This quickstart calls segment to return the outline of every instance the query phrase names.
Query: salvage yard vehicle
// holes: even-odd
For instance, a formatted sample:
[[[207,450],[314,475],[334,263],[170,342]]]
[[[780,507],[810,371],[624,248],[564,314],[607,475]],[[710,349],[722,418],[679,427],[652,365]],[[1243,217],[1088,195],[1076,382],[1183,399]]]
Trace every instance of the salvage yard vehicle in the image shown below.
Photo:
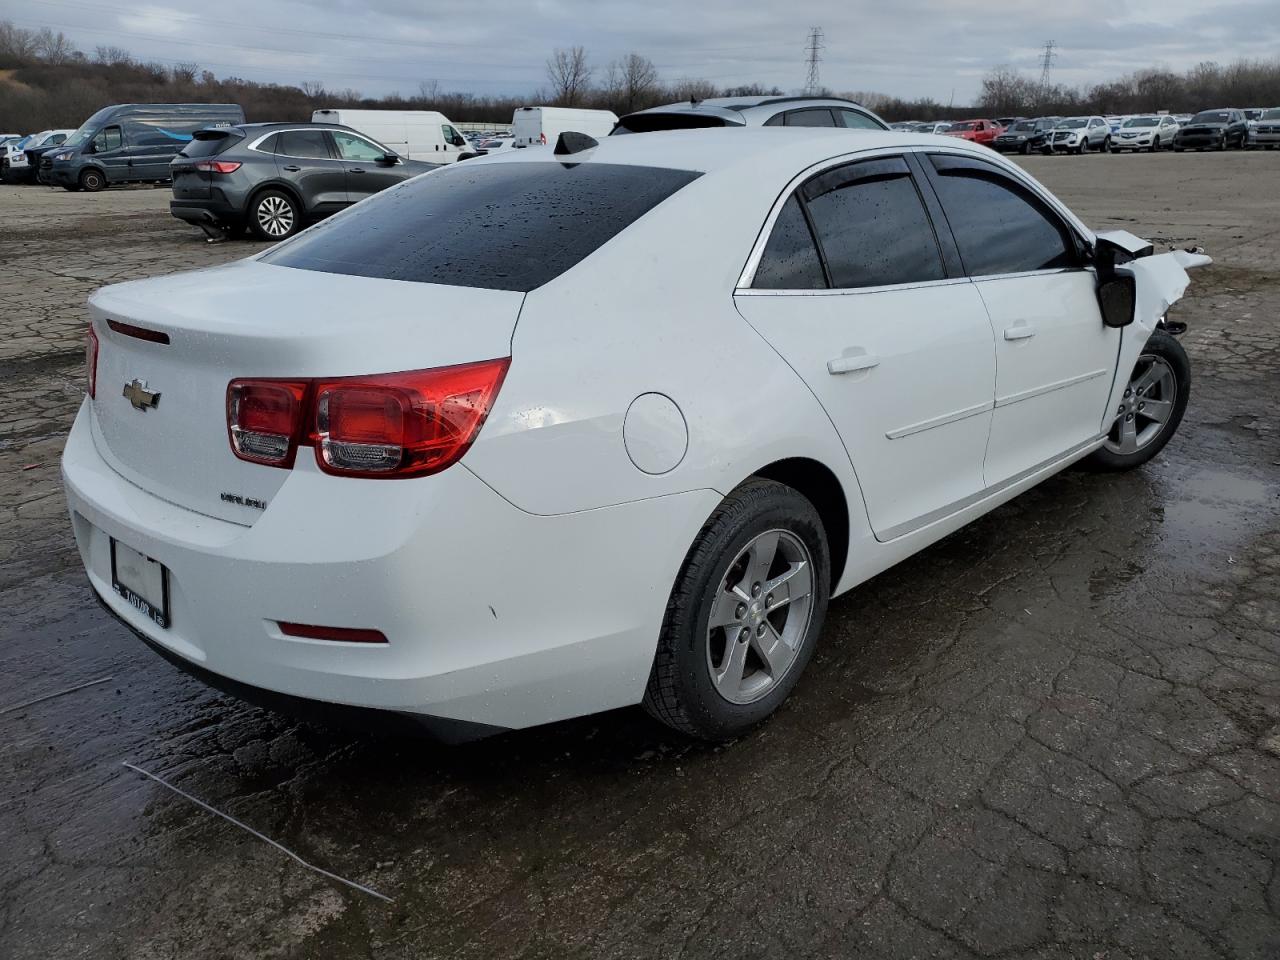
[[[1179,128],[1178,122],[1168,115],[1150,115],[1128,118],[1122,125],[1117,133],[1113,135],[1110,148],[1112,154],[1128,150],[1136,153],[1141,150],[1156,152],[1171,144]]]
[[[1188,149],[1208,149],[1225,150],[1231,147],[1244,148],[1248,135],[1248,125],[1242,112],[1235,109],[1216,109],[1198,112],[1190,121],[1179,128],[1173,140],[1173,149],[1178,152]]]
[[[67,190],[95,192],[113,184],[168,181],[170,175],[169,162],[190,141],[195,130],[211,126],[222,126],[244,122],[243,109],[237,104],[125,104],[105,107],[94,114],[63,142],[61,149],[44,154],[40,161],[39,181],[62,186]]]
[[[1041,152],[1045,150],[1050,132],[1062,118],[1056,117],[1042,117],[1035,119],[1026,119],[1017,121],[1010,127],[994,138],[991,144],[998,152],[1017,152],[1025,155],[1033,151]]]
[[[257,702],[391,711],[455,739],[641,703],[670,726],[708,740],[740,736],[785,701],[817,646],[828,601],[1082,459],[1114,471],[1144,464],[1172,438],[1189,400],[1189,361],[1163,324],[1204,255],[1163,253],[1125,232],[1096,234],[1020,167],[979,145],[876,131],[750,129],[593,139],[566,133],[553,149],[516,151],[448,166],[397,185],[254,257],[219,267],[102,287],[89,299],[88,392],[64,448],[63,473],[74,534],[92,587],[107,608],[165,658],[211,683]]]
[[[611,135],[701,128],[766,126],[817,127],[887,130],[889,126],[870,110],[855,101],[840,98],[801,96],[782,97],[766,96],[713,98],[670,104],[628,114],[620,118]]]
[[[1107,120],[1100,116],[1068,118],[1060,121],[1049,135],[1047,153],[1065,152],[1081,154],[1094,150],[1107,151],[1111,144],[1111,131]]]
[[[974,119],[961,121],[954,123],[942,135],[989,146],[993,144],[996,137],[1005,131],[993,121],[985,119]]]
[[[313,112],[312,123],[345,126],[390,147],[404,159],[439,164],[474,158],[479,153],[445,115],[436,111],[321,109]]]
[[[1263,112],[1251,134],[1249,146],[1255,148],[1273,149],[1280,145],[1280,108],[1272,108]]]
[[[519,148],[556,143],[561,132],[572,131],[599,138],[609,135],[618,120],[617,115],[607,110],[580,109],[540,106],[528,106],[515,109],[512,120],[512,146]]]
[[[275,241],[291,236],[304,226],[413,176],[436,169],[441,165],[406,160],[387,147],[347,127],[312,123],[255,123],[197,130],[192,140],[171,163],[172,186],[171,215],[201,228],[213,239],[249,228],[258,239]]]

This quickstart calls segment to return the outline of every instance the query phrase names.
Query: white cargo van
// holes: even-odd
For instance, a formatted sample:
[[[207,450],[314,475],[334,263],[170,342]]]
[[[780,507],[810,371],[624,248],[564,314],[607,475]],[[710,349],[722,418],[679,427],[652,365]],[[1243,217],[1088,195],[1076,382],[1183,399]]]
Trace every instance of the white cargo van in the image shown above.
[[[345,109],[321,109],[313,112],[312,121],[318,123],[332,123],[345,125],[385,145],[407,159],[445,163],[477,156],[476,150],[464,138],[450,120],[441,113],[433,111],[366,110]]]
[[[554,145],[561,133],[567,131],[583,133],[598,139],[609,135],[619,118],[612,111],[538,106],[518,108],[514,111],[512,125],[513,147],[525,147],[546,144]]]

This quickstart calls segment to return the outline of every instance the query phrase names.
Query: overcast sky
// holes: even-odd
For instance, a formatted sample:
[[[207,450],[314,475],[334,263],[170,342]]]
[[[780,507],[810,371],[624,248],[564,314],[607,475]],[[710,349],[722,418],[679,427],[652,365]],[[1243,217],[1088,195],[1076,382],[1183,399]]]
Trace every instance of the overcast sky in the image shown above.
[[[422,80],[438,80],[441,88],[486,94],[528,93],[545,84],[545,60],[553,48],[581,44],[597,67],[633,49],[654,61],[664,79],[694,76],[723,85],[758,82],[796,91],[805,80],[804,47],[809,26],[818,24],[826,32],[820,82],[838,91],[874,91],[896,95],[972,102],[983,74],[994,65],[1008,65],[1038,77],[1041,45],[1052,38],[1059,48],[1053,79],[1073,84],[1093,82],[1156,63],[1180,71],[1202,60],[1228,61],[1241,57],[1274,58],[1280,50],[1280,0],[908,0],[744,3],[740,0],[482,0],[246,0],[135,2],[117,0],[0,0],[0,16],[28,29],[48,26],[65,32],[88,54],[99,44],[125,47],[141,60],[196,61],[219,75],[295,84],[319,79],[329,88],[354,88],[369,94],[416,93]]]

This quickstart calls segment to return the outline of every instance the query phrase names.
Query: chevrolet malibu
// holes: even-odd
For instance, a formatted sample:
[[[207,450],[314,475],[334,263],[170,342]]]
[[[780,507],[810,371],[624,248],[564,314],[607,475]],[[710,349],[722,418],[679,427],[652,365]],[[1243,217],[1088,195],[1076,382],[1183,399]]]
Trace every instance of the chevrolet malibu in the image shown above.
[[[988,149],[951,138],[873,131],[755,128],[594,139],[565,133],[555,148],[456,164],[397,185],[260,254],[230,265],[102,288],[89,301],[88,392],[64,449],[63,472],[79,552],[100,601],[160,654],[204,679],[255,701],[401,714],[454,739],[637,704],[680,731],[712,740],[738,736],[783,704],[819,643],[828,601],[1083,458],[1110,471],[1140,466],[1170,441],[1189,399],[1189,361],[1163,320],[1203,255],[1160,253],[1129,233],[1095,234],[1035,180]]]

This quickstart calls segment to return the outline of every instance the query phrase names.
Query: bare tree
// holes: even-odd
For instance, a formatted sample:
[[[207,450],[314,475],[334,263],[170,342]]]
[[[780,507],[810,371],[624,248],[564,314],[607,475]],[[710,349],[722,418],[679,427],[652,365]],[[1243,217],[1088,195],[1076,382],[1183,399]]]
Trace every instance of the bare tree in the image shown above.
[[[658,73],[652,61],[638,53],[632,52],[614,63],[618,73],[618,93],[625,108],[629,112],[647,104],[658,84]]]
[[[420,81],[419,86],[419,97],[424,100],[434,104],[440,97],[440,88],[439,81],[434,79]]]
[[[170,71],[172,79],[175,83],[189,85],[194,85],[199,74],[199,65],[195,62],[182,62],[172,66]]]
[[[37,56],[49,64],[60,65],[72,61],[78,52],[70,39],[60,31],[55,34],[52,30],[46,27],[40,30],[35,36],[35,51]]]
[[[300,84],[303,93],[311,100],[318,100],[326,96],[326,91],[322,81],[306,81]]]
[[[133,59],[129,51],[121,47],[108,45],[99,45],[95,48],[94,57],[95,62],[110,65],[132,65]]]
[[[671,99],[677,101],[701,101],[716,96],[718,91],[714,84],[705,80],[694,78],[680,78],[671,84],[670,91]]]
[[[555,101],[561,106],[576,106],[583,100],[588,89],[593,70],[587,63],[587,55],[583,46],[575,46],[568,49],[557,49],[546,64],[547,76],[552,88]]]
[[[0,54],[21,61],[27,61],[35,58],[37,53],[36,37],[32,32],[15,26],[11,21],[0,21]]]

